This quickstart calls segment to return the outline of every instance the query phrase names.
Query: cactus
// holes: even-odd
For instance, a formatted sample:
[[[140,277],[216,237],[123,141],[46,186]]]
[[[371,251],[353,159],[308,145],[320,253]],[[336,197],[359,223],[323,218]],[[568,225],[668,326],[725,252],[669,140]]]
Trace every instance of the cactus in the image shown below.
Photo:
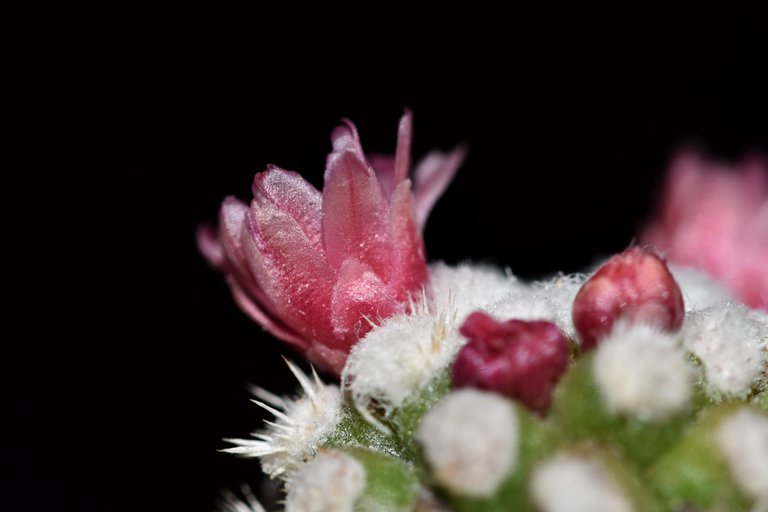
[[[334,510],[454,510],[460,512],[507,510],[580,510],[562,505],[593,507],[597,501],[618,510],[678,510],[688,507],[752,510],[765,502],[768,485],[768,417],[763,375],[750,393],[712,399],[706,373],[687,348],[686,329],[672,334],[648,325],[619,322],[592,351],[577,351],[564,375],[555,386],[551,407],[544,415],[524,402],[492,391],[452,386],[450,369],[463,340],[455,321],[423,311],[418,315],[395,316],[383,322],[356,346],[344,372],[341,387],[323,383],[288,363],[304,389],[299,398],[268,407],[278,416],[255,440],[236,440],[235,454],[259,456],[267,472],[286,481],[288,510],[315,510],[303,507],[318,482],[307,478],[315,473],[304,468],[319,457],[351,457],[360,476],[341,490],[353,494],[347,501],[333,503]],[[752,335],[753,356],[765,362],[768,324],[750,322],[745,330]],[[728,449],[733,453],[751,452],[755,469],[746,472],[725,455]],[[551,495],[542,490],[565,477],[585,482],[579,498],[570,497],[579,487],[555,486]],[[725,420],[740,411],[749,411],[749,419],[732,423],[728,436],[722,433]],[[405,346],[415,351],[393,368],[379,359],[402,354]],[[390,388],[382,385],[387,378],[398,379]],[[740,447],[740,431],[750,447]],[[740,325],[728,325],[727,332],[738,331]],[[332,410],[332,419],[321,413]]]
[[[434,201],[447,185],[464,155],[460,148],[450,154],[432,153],[416,168],[413,192],[408,175],[412,115],[401,120],[396,157],[369,165],[351,122],[336,130],[323,194],[293,173],[273,168],[257,176],[251,208],[231,198],[224,202],[220,229],[201,229],[200,246],[210,262],[225,274],[239,307],[339,383],[328,383],[288,361],[301,389],[295,398],[282,398],[258,388],[255,402],[276,417],[250,439],[232,439],[226,452],[259,459],[266,475],[284,480],[286,511],[476,511],[539,510],[547,512],[726,510],[768,510],[768,334],[765,212],[768,198],[747,186],[752,202],[739,211],[750,235],[739,239],[738,257],[711,258],[697,265],[701,244],[693,250],[683,244],[690,229],[709,244],[713,235],[732,236],[709,228],[713,213],[686,203],[685,187],[675,186],[672,196],[681,210],[663,214],[645,237],[671,246],[678,265],[671,265],[651,248],[633,247],[586,275],[561,275],[531,284],[486,266],[427,264],[419,232]],[[733,186],[707,203],[723,209],[738,203]],[[251,495],[246,505],[228,497],[223,505],[229,510],[259,510]],[[713,170],[681,173],[692,179],[717,180]],[[719,194],[717,187],[691,188],[701,195]]]

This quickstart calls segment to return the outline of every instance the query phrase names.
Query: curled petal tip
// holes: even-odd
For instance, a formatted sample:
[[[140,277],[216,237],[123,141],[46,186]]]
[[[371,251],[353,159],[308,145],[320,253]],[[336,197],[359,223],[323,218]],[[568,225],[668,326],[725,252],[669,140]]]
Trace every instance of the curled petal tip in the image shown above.
[[[353,122],[348,119],[342,119],[342,124],[339,125],[332,131],[331,138],[332,145],[334,152],[338,152],[348,150],[354,151],[359,157],[363,158],[363,153],[357,129]]]
[[[412,142],[413,126],[412,114],[410,110],[406,108],[404,113],[399,122],[398,136],[395,159],[395,166],[394,185],[396,186],[403,180],[407,178],[410,167],[410,159]]]
[[[217,237],[214,227],[210,224],[201,224],[196,230],[196,242],[199,249],[210,265],[218,269],[223,269],[226,263],[226,256],[223,248]]]
[[[253,188],[254,199],[259,206],[268,203],[273,205],[289,214],[300,226],[304,234],[318,252],[323,252],[321,219],[322,211],[322,194],[296,172],[286,170],[270,164],[265,172],[257,173],[254,179]]]
[[[414,181],[414,210],[417,224],[423,229],[434,205],[447,188],[466,157],[468,150],[467,145],[459,145],[448,153],[434,151],[425,156],[416,167]]]

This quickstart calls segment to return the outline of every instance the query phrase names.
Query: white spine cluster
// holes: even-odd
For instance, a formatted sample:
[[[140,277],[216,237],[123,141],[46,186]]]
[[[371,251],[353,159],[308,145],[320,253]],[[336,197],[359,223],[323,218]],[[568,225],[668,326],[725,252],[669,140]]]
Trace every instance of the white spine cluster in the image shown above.
[[[567,455],[557,455],[539,464],[532,474],[529,485],[532,496],[537,506],[544,512],[632,512],[633,508],[628,499],[606,471],[599,459]]]
[[[291,362],[285,361],[301,386],[304,395],[295,400],[283,399],[259,389],[255,392],[272,406],[258,400],[252,400],[258,405],[274,415],[275,421],[267,421],[267,430],[254,434],[254,439],[227,439],[227,441],[238,446],[223,451],[247,457],[259,457],[263,471],[272,477],[287,476],[298,468],[308,459],[314,456],[317,450],[334,430],[341,417],[341,396],[338,386],[323,384],[313,369],[312,379],[306,375]]]
[[[571,314],[573,300],[587,276],[581,274],[559,275],[551,279],[527,284],[520,282],[509,271],[505,274],[494,268],[481,265],[463,264],[456,267],[450,267],[441,262],[431,266],[432,297],[437,309],[454,309],[460,325],[469,313],[481,310],[501,319],[546,320],[554,322],[569,336],[574,337],[574,329]]]
[[[608,336],[603,339],[597,349],[592,368],[594,378],[609,409],[644,420],[661,420],[685,410],[689,406],[692,389],[692,368],[686,360],[684,352],[676,344],[676,337],[651,326],[619,322]]]
[[[322,452],[296,472],[292,476],[286,483],[286,494],[285,508],[286,512],[354,512],[355,503],[362,495],[365,489],[366,472],[364,468],[356,459],[349,455],[341,452]]]
[[[369,332],[353,349],[348,359],[341,379],[349,389],[354,405],[365,415],[369,405],[374,401],[388,413],[399,406],[413,393],[424,387],[453,361],[454,357],[465,341],[457,332],[454,319],[448,319],[445,315],[418,314],[395,316],[385,320],[382,325]]]
[[[747,408],[743,408],[724,421],[718,429],[715,437],[717,445],[725,457],[735,481],[746,494],[768,505],[768,416]]]
[[[465,263],[452,267],[442,262],[438,262],[430,265],[430,279],[433,302],[437,310],[454,310],[460,324],[472,312],[494,303],[523,286],[509,271],[505,273],[492,266]]]
[[[745,396],[760,378],[765,378],[768,361],[768,314],[736,303],[724,303],[706,309],[690,313],[686,318],[683,334],[684,346],[701,361],[705,369],[707,382],[710,389],[728,396]]]
[[[455,493],[473,497],[486,497],[492,495],[501,483],[514,469],[517,458],[519,430],[516,412],[510,402],[496,394],[472,389],[463,389],[452,393],[439,402],[423,419],[416,436],[424,449],[425,456],[438,482]]]
[[[243,499],[241,499],[233,493],[229,491],[224,491],[222,499],[217,508],[217,512],[266,512],[266,510],[257,499],[249,487],[244,485],[242,489]]]

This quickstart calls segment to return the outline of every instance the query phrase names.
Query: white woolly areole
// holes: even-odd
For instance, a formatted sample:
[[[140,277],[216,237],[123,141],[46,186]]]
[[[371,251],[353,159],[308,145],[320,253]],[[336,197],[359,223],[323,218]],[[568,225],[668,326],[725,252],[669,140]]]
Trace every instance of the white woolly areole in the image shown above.
[[[749,309],[741,304],[731,303],[724,303],[687,315],[683,331],[683,345],[702,362],[706,373],[707,382],[710,388],[726,395],[739,396],[746,395],[761,376],[765,377],[768,354],[768,315],[761,311]]]
[[[599,459],[580,457],[569,455],[557,455],[546,460],[536,467],[529,482],[529,488],[535,503],[544,512],[632,512],[633,508],[627,498],[605,470]]]
[[[430,265],[430,279],[433,303],[438,311],[454,310],[459,323],[462,323],[466,316],[476,310],[485,308],[522,286],[509,271],[503,272],[492,266],[465,263],[452,267],[442,262],[437,262]]]
[[[609,408],[617,412],[633,416],[644,420],[663,419],[685,410],[689,404],[692,390],[692,368],[685,358],[685,354],[676,344],[676,337],[651,326],[619,322],[608,336],[603,339],[596,350],[592,368],[594,378]]]
[[[361,463],[350,455],[340,452],[324,452],[319,454],[295,473],[286,483],[286,489],[287,493],[285,503],[285,512],[353,512],[355,503],[364,492],[366,472]]]
[[[715,439],[718,446],[725,457],[735,481],[744,492],[755,499],[768,500],[768,416],[751,409],[745,408],[740,410],[722,422],[717,431]]]
[[[443,315],[418,314],[414,315],[398,315],[385,320],[382,325],[373,329],[352,348],[342,375],[342,380],[348,388],[356,407],[364,414],[371,402],[375,401],[388,413],[402,404],[407,397],[427,385],[438,373],[449,365],[465,341],[458,333],[453,319],[448,319]]]
[[[680,288],[684,299],[685,308],[686,312],[696,311],[707,308],[725,302],[733,301],[734,297],[726,288],[706,274],[694,268],[690,267],[674,265],[668,265],[669,269]]]
[[[535,282],[525,286],[521,285],[499,300],[483,309],[494,317],[504,320],[510,319],[529,320],[547,320],[555,323],[571,338],[575,338],[575,330],[572,319],[572,310],[573,300],[584,282],[586,276],[579,274],[572,275],[559,275],[549,280]]]
[[[497,394],[467,388],[450,393],[425,415],[415,436],[421,444],[434,476],[439,483],[456,493],[472,497],[487,497],[493,494],[501,483],[514,469],[517,460],[519,430],[516,412],[510,402]]]
[[[263,471],[272,477],[287,476],[298,468],[308,459],[314,456],[317,450],[334,430],[340,419],[342,398],[338,386],[323,384],[314,371],[312,379],[291,363],[286,361],[302,387],[304,395],[295,400],[281,398],[259,389],[255,390],[257,395],[272,406],[257,400],[253,401],[276,416],[275,421],[268,423],[265,431],[254,434],[254,439],[228,439],[227,441],[238,446],[223,451],[247,457],[259,457]]]

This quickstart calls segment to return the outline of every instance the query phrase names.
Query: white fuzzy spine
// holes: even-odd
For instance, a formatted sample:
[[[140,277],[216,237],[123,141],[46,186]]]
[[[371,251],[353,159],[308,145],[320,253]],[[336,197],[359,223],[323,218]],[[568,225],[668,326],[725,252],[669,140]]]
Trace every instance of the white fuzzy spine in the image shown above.
[[[225,439],[236,446],[222,451],[246,457],[258,457],[264,471],[272,477],[287,477],[301,466],[305,460],[314,456],[317,450],[334,430],[341,417],[341,393],[337,386],[323,384],[313,369],[311,377],[305,374],[291,362],[286,360],[287,365],[298,381],[304,394],[296,400],[281,398],[259,388],[255,388],[255,394],[264,400],[270,400],[272,406],[256,399],[252,401],[275,416],[275,421],[266,421],[267,428],[263,431],[253,434],[254,439]]]

